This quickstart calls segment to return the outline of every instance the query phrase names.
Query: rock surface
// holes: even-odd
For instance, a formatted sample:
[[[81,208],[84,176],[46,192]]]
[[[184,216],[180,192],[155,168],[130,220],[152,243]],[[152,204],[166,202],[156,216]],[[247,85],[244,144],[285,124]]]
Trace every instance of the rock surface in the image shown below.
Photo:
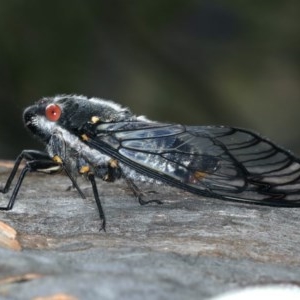
[[[184,299],[205,299],[233,289],[255,285],[274,284],[289,284],[300,285],[300,237],[299,233],[300,209],[294,208],[280,208],[232,203],[213,199],[208,199],[162,185],[152,187],[157,193],[148,196],[164,201],[163,205],[152,204],[140,206],[134,198],[124,182],[110,183],[99,182],[98,186],[107,221],[107,232],[99,231],[100,221],[89,183],[83,181],[79,182],[87,198],[82,200],[75,190],[67,191],[69,179],[62,175],[50,176],[38,174],[30,174],[25,178],[13,210],[9,211],[0,211],[0,220],[17,231],[16,242],[22,246],[21,252],[0,243],[0,299]],[[2,162],[0,166],[0,186],[4,185],[9,174],[11,164],[6,165]],[[5,206],[12,191],[7,194],[0,194],[0,205]],[[65,295],[60,298],[54,295]]]

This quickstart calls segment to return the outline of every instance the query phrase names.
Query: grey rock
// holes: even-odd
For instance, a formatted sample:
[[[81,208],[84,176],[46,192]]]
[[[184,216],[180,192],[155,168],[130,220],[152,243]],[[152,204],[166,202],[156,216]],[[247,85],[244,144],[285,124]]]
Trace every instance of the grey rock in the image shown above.
[[[300,208],[281,208],[233,203],[196,196],[180,190],[162,185],[150,186],[138,185],[143,190],[155,190],[155,194],[145,194],[149,197],[164,201],[163,205],[152,204],[140,206],[123,181],[116,183],[105,183],[99,181],[98,186],[107,221],[107,232],[99,231],[100,223],[97,209],[89,182],[78,181],[88,199],[81,199],[75,190],[68,191],[69,179],[61,175],[51,176],[31,174],[25,178],[13,210],[0,212],[0,220],[13,227],[18,233],[18,239],[24,249],[20,252],[0,248],[0,299],[26,299],[63,293],[82,299],[205,299],[238,288],[256,285],[273,284],[300,284],[299,224],[300,216]],[[0,186],[4,185],[10,169],[2,167],[0,171]],[[13,279],[26,274],[37,274],[36,278],[20,280]],[[0,194],[1,207],[7,203],[10,194]]]

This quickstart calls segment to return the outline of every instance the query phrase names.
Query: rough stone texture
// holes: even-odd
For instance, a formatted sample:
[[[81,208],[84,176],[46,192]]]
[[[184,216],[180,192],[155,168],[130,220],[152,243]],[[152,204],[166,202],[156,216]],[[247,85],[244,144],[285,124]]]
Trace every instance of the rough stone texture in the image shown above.
[[[22,247],[22,251],[0,248],[0,299],[32,299],[61,293],[80,299],[205,299],[236,288],[254,285],[288,283],[300,285],[300,237],[299,233],[300,209],[292,208],[279,208],[232,203],[213,199],[208,199],[162,185],[150,188],[159,192],[148,196],[165,201],[163,205],[155,204],[140,206],[134,198],[124,182],[108,183],[99,182],[99,189],[107,220],[107,232],[99,232],[99,216],[89,183],[80,180],[80,184],[88,199],[81,199],[75,190],[65,191],[70,184],[68,178],[60,175],[52,176],[29,174],[24,181],[12,212],[0,211],[0,220],[14,228],[18,233],[17,238]],[[2,163],[0,169],[0,186],[4,185],[10,170]],[[6,205],[10,193],[5,195],[0,194],[0,206]]]

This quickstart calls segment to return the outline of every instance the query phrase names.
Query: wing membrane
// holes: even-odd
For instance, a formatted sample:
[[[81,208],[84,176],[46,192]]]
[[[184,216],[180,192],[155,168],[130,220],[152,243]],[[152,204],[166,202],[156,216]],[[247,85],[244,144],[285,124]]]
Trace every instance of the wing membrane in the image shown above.
[[[256,134],[245,130],[227,127],[207,126],[188,126],[143,122],[106,123],[90,126],[84,130],[89,133],[90,138],[87,142],[90,146],[111,156],[139,172],[149,176],[195,193],[230,200],[254,202],[262,204],[290,206],[300,206],[300,161],[290,153]]]

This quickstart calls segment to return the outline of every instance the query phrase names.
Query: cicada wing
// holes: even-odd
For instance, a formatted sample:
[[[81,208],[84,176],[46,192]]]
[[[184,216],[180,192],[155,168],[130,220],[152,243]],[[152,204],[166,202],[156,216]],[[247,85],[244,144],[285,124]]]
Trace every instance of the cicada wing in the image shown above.
[[[212,128],[211,133],[219,142],[223,144],[226,150],[239,165],[247,172],[247,176],[248,188],[242,193],[253,199],[257,199],[265,201],[270,201],[270,204],[295,205],[300,205],[300,161],[290,152],[276,145],[267,139],[263,138],[257,134],[242,129],[226,128]]]
[[[92,131],[91,137],[87,142],[90,146],[116,158],[121,162],[146,175],[198,194],[232,200],[254,202],[273,205],[300,205],[300,184],[297,182],[300,176],[300,161],[287,151],[254,133],[248,131],[228,127],[206,126],[207,127],[174,125],[144,122],[123,122],[97,125]]]

